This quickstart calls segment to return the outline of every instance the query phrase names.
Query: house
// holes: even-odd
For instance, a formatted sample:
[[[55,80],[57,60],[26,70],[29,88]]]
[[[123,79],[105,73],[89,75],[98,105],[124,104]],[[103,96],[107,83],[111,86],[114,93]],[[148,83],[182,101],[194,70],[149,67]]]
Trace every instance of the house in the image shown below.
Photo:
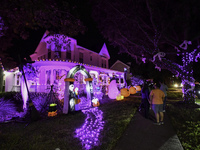
[[[126,64],[119,60],[118,60],[109,68],[112,70],[121,71],[119,72],[124,72],[125,73],[124,76],[126,81],[129,81],[131,79],[132,75],[130,72],[130,66]]]
[[[42,92],[49,93],[53,84],[55,90],[59,95],[59,99],[65,101],[65,103],[74,103],[70,107],[71,110],[79,110],[80,108],[75,108],[74,101],[70,102],[70,90],[75,96],[73,89],[78,89],[80,95],[86,93],[87,99],[91,100],[93,96],[97,97],[97,94],[100,90],[106,92],[103,94],[106,94],[111,79],[115,77],[120,80],[117,84],[120,89],[124,86],[124,71],[109,69],[109,62],[110,56],[105,43],[103,44],[102,48],[99,53],[90,50],[86,48],[82,47],[78,45],[76,40],[67,36],[58,34],[50,35],[48,31],[46,31],[43,36],[41,40],[34,53],[30,56],[33,62],[33,63],[26,66],[24,68],[25,73],[28,86],[30,92]],[[18,68],[16,68],[6,72],[5,79],[5,92],[14,91],[19,92],[22,87],[26,87],[23,84],[22,75]],[[88,106],[81,106],[81,108],[87,107]],[[67,105],[63,107],[68,107]]]

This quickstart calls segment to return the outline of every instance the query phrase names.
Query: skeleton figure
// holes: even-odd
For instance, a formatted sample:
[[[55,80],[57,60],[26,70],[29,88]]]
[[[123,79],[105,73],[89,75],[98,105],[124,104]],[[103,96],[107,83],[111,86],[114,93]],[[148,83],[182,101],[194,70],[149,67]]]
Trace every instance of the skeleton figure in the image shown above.
[[[179,45],[179,47],[185,50],[187,49],[189,43],[191,46],[192,42],[190,41],[184,40],[184,42],[183,43]]]
[[[160,61],[162,61],[161,58],[162,56],[163,58],[166,54],[163,52],[159,52],[153,56],[153,58],[152,62],[154,62],[156,57],[158,57]]]

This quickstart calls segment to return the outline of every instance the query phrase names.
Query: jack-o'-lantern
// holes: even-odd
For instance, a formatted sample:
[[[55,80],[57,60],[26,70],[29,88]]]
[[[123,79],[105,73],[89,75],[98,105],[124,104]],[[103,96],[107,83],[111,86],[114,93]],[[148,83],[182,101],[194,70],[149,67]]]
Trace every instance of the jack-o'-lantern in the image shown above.
[[[137,91],[141,91],[141,87],[139,86],[135,86],[136,90]]]
[[[121,95],[125,97],[131,96],[130,95],[129,90],[126,88],[122,88],[120,91]]]
[[[130,87],[129,90],[130,94],[135,94],[136,92],[136,88],[134,87]]]

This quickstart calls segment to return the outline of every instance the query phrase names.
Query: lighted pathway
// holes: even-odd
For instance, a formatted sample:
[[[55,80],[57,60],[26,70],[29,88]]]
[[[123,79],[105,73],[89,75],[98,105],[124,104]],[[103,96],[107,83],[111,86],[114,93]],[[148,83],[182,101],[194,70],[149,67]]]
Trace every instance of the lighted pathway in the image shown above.
[[[163,125],[159,125],[161,126],[155,125],[153,124],[152,120],[146,119],[138,112],[136,114],[131,121],[124,134],[119,141],[114,150],[184,150],[172,126],[168,117],[165,112],[165,120],[164,118],[165,124]],[[153,115],[152,112],[151,115]]]

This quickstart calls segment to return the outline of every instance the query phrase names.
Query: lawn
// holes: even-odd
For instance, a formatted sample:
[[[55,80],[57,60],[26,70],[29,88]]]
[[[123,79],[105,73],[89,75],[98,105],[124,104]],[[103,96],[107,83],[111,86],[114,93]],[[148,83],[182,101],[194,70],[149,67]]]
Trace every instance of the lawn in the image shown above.
[[[80,111],[71,114],[63,115],[59,115],[54,117],[44,118],[35,122],[29,124],[25,123],[13,122],[4,123],[0,124],[0,145],[1,149],[6,150],[54,150],[57,148],[61,149],[78,150],[82,149],[86,145],[81,143],[80,139],[75,137],[77,128],[81,128],[85,121],[86,115]],[[117,141],[121,136],[129,123],[131,119],[134,115],[140,102],[138,98],[127,98],[122,101],[113,101],[102,105],[97,108],[103,112],[103,116],[104,126],[100,133],[98,142],[99,146],[95,146],[91,149],[100,150],[105,149],[110,150],[114,147]]]
[[[81,128],[85,121],[87,115],[87,109],[84,114],[81,110],[74,113],[70,113],[66,115],[61,114],[54,117],[46,117],[35,122],[29,124],[21,122],[16,122],[0,123],[0,145],[1,149],[6,150],[37,150],[35,149],[44,150],[54,150],[57,148],[61,149],[78,150],[83,149],[87,144],[82,143],[80,139],[76,135],[76,129]],[[96,145],[92,147],[92,150],[112,150],[115,146],[118,140],[122,135],[130,121],[136,112],[138,107],[140,103],[140,97],[138,96],[133,97],[131,96],[122,101],[107,101],[103,103],[99,106],[97,111],[103,113],[102,116],[103,116],[102,121],[104,122],[100,131]],[[200,149],[200,123],[199,119],[200,117],[200,113],[199,106],[195,105],[189,106],[182,103],[182,93],[178,92],[170,91],[168,94],[169,98],[167,102],[167,113],[185,150],[196,150]],[[200,99],[196,99],[196,103],[200,103]],[[91,121],[93,119],[88,119]]]

